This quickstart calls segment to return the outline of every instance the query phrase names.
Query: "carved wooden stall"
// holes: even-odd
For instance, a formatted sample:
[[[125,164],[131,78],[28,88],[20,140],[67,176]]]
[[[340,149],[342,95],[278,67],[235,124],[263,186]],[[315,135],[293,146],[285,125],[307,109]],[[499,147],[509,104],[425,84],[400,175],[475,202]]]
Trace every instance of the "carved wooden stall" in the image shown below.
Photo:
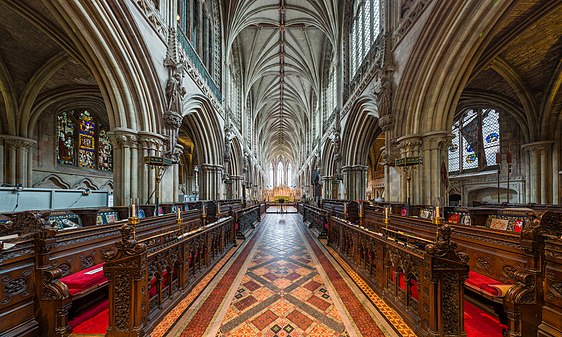
[[[210,223],[215,222],[219,219],[230,215],[232,214],[228,212],[235,212],[245,207],[240,199],[234,199],[230,200],[226,200],[208,201],[204,202],[205,206],[207,221]]]
[[[309,228],[315,232],[318,238],[326,238],[327,236],[328,212],[314,206],[303,204],[302,209],[303,221],[308,224]]]
[[[449,224],[454,230],[452,237],[458,244],[459,250],[469,255],[470,274],[464,286],[494,304],[497,315],[507,323],[509,336],[527,336],[536,335],[541,319],[541,308],[543,304],[544,254],[542,235],[542,212],[535,212],[531,210],[495,209],[470,209],[472,225]],[[429,239],[435,238],[436,226],[431,220],[391,215],[388,227],[392,230]],[[380,208],[365,207],[364,228],[377,232],[385,232],[384,215]],[[522,224],[521,232],[499,230],[483,226],[491,219],[500,219],[504,221],[521,220]]]
[[[40,327],[35,315],[35,293],[37,288],[35,278],[35,249],[33,245],[33,234],[42,223],[34,218],[29,221],[12,221],[2,224],[0,228],[0,236],[6,236],[20,234],[19,243],[11,248],[0,250],[0,330],[3,336],[15,336],[31,337],[39,335]]]
[[[231,217],[227,217],[193,232],[160,241],[137,242],[132,235],[130,225],[121,228],[122,238],[118,243],[116,252],[105,253],[106,262],[104,269],[109,281],[110,321],[106,336],[116,337],[127,336],[146,336],[166,313],[176,304],[235,243],[234,234],[234,222]]]
[[[451,228],[447,226],[441,227],[438,238],[431,241],[395,232],[393,237],[384,236],[335,217],[329,217],[328,244],[352,266],[354,270],[358,271],[371,287],[393,307],[419,336],[464,336],[463,283],[468,275],[468,255],[456,251],[456,243],[451,241]]]
[[[262,209],[260,205],[255,205],[244,209],[240,209],[231,213],[234,219],[236,226],[236,234],[237,238],[244,239],[251,230],[255,228],[256,224],[261,221],[261,211]]]
[[[80,315],[81,309],[86,309],[96,301],[107,297],[107,279],[103,276],[102,257],[103,253],[113,249],[115,242],[120,238],[119,229],[127,221],[119,221],[115,223],[64,230],[54,230],[49,219],[50,212],[36,213],[30,212],[19,213],[8,232],[30,233],[19,236],[17,246],[0,252],[3,266],[1,276],[2,280],[15,280],[3,282],[0,287],[4,293],[12,293],[4,305],[0,305],[0,324],[6,333],[1,336],[37,336],[38,331],[41,337],[67,335],[70,331],[69,321]],[[173,230],[179,230],[177,214],[142,219],[136,227],[137,240],[145,240]],[[201,227],[201,211],[182,212],[181,217],[183,231],[195,230]]]
[[[327,199],[323,199],[322,202],[322,209],[330,213],[330,215],[338,217],[345,220],[347,211],[346,209],[347,205],[350,202],[347,200],[339,200]]]
[[[544,239],[545,262],[544,279],[544,304],[542,308],[542,320],[537,335],[541,337],[562,336],[562,213],[546,212],[542,217],[542,231]]]

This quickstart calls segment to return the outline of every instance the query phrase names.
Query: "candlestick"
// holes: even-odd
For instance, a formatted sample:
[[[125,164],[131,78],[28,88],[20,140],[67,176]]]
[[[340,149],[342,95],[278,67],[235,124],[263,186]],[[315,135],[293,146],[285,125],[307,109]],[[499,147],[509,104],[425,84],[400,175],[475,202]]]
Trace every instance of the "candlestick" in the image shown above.
[[[435,217],[437,218],[441,218],[440,207],[441,206],[436,206],[436,212]]]

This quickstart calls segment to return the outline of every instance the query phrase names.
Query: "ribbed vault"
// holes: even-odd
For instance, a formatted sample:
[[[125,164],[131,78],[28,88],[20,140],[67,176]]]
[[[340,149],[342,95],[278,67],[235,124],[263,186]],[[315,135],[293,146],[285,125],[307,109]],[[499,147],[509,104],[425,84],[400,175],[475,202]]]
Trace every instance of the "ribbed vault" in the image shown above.
[[[224,2],[226,51],[230,54],[234,43],[239,45],[244,99],[247,116],[251,117],[250,128],[256,136],[255,140],[266,163],[281,160],[297,163],[298,149],[306,144],[306,136],[310,131],[314,116],[317,112],[321,90],[321,72],[323,48],[326,41],[335,41],[337,36],[336,21],[336,13],[337,1],[323,0],[300,1],[296,0],[240,0]]]

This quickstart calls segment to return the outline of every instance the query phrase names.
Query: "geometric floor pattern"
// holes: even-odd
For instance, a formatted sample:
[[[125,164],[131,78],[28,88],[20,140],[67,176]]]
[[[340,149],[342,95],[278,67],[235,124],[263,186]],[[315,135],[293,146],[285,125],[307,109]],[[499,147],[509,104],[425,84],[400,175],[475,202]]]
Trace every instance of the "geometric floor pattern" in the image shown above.
[[[280,219],[269,224],[258,244],[257,249],[224,318],[220,328],[221,336],[265,336],[269,337],[300,336],[339,336],[347,334],[338,311],[311,258],[300,233],[293,221],[284,219]]]
[[[253,236],[217,278],[177,322],[175,328],[166,336],[183,337],[295,337],[308,336],[329,337],[366,336],[370,337],[399,336],[377,312],[369,301],[344,271],[334,262],[329,261],[329,254],[308,234],[299,215],[285,214],[267,214]]]

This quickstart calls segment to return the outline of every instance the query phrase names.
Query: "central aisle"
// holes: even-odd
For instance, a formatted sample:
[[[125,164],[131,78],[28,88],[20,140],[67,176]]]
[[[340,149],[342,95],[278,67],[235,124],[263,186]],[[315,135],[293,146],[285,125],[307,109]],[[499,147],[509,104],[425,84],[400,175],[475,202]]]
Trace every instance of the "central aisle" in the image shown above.
[[[308,233],[298,214],[267,214],[257,227],[256,232],[217,276],[214,280],[177,322],[168,336],[194,337],[201,336],[226,336],[241,337],[268,336],[273,337],[326,336],[398,336],[344,272],[332,262],[328,255]]]

